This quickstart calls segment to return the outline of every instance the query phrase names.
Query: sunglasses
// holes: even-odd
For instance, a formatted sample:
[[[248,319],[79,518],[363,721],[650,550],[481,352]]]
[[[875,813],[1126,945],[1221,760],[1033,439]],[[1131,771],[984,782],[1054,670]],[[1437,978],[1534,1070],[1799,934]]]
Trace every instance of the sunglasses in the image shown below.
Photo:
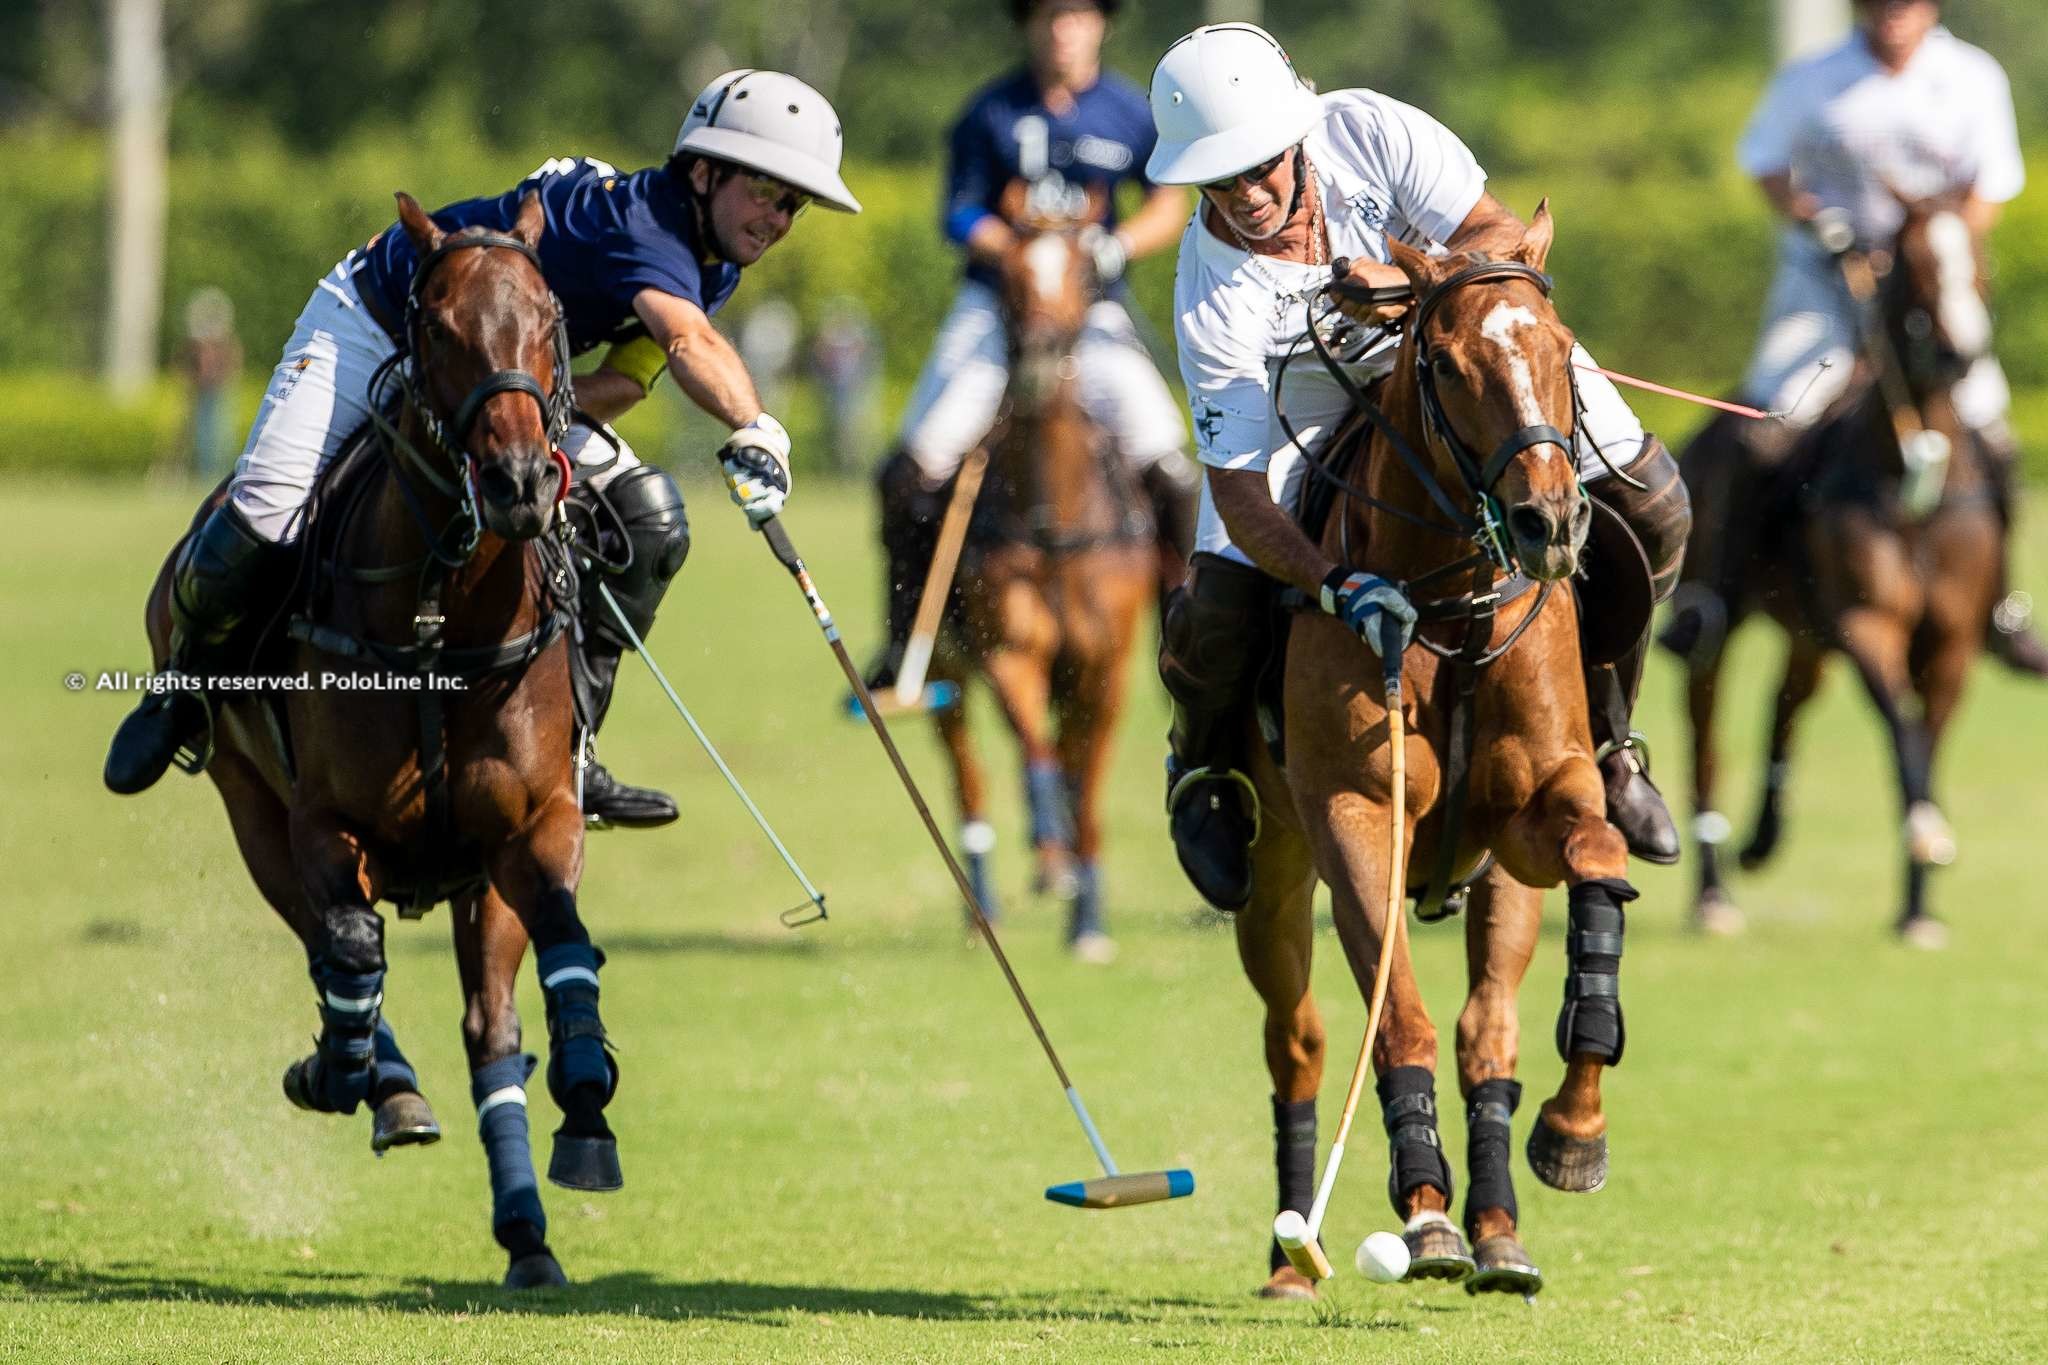
[[[800,216],[813,200],[813,196],[795,189],[772,177],[750,173],[742,176],[751,201],[761,207],[773,206],[792,219]]]
[[[1263,181],[1272,175],[1291,152],[1291,147],[1277,154],[1266,162],[1220,180],[1201,184],[1199,189],[1221,194],[1231,192],[1240,182],[1255,183]]]

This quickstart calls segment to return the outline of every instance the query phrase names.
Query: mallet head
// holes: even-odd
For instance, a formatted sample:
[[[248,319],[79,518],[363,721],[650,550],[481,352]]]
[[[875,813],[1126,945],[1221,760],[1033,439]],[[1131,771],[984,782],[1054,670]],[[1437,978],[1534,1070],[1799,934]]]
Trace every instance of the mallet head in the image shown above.
[[[1273,1235],[1292,1266],[1311,1281],[1320,1281],[1332,1278],[1333,1269],[1316,1236],[1300,1212],[1285,1209],[1274,1220]]]
[[[1095,1209],[1117,1208],[1190,1196],[1194,1190],[1194,1178],[1190,1170],[1176,1169],[1104,1177],[1052,1186],[1044,1192],[1047,1200],[1075,1207]]]

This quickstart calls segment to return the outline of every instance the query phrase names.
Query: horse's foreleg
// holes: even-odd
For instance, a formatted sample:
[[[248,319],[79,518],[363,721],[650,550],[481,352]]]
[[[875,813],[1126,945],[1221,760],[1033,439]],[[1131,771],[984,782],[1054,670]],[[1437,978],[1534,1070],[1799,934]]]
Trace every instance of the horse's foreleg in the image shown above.
[[[994,921],[999,911],[991,873],[991,858],[997,841],[994,828],[986,818],[986,778],[967,723],[965,681],[963,677],[958,702],[937,712],[934,719],[952,769],[960,815],[959,840],[970,883],[985,913]]]
[[[1625,905],[1638,895],[1626,879],[1627,849],[1620,833],[1604,817],[1604,791],[1597,769],[1584,758],[1568,758],[1503,831],[1495,847],[1504,871],[1527,886],[1568,885],[1567,974],[1556,1039],[1567,1069],[1557,1094],[1544,1103],[1528,1142],[1530,1166],[1545,1184],[1572,1192],[1589,1192],[1603,1185],[1608,1163],[1600,1088],[1601,1070],[1620,1061],[1625,1040],[1619,992],[1619,971],[1625,928]]]
[[[1031,841],[1038,857],[1034,888],[1038,892],[1063,891],[1071,878],[1073,828],[1070,798],[1051,734],[1049,714],[1051,661],[1019,649],[1004,647],[991,651],[982,665],[999,705],[1022,750]]]
[[[505,841],[490,861],[491,883],[515,911],[533,944],[546,1007],[550,1043],[547,1082],[565,1121],[556,1132],[548,1178],[569,1188],[610,1191],[622,1185],[615,1138],[603,1115],[617,1087],[620,1070],[608,1050],[599,1008],[599,972],[604,960],[581,921],[574,889],[581,874],[583,817],[566,788],[542,803],[518,834]]]
[[[1101,907],[1100,855],[1102,840],[1100,804],[1128,676],[1130,649],[1112,644],[1109,655],[1080,670],[1062,713],[1059,744],[1066,784],[1073,800],[1077,887],[1069,908],[1068,943],[1085,948],[1090,941],[1102,946],[1107,935]],[[1134,626],[1137,616],[1135,599],[1128,623]]]
[[[462,1028],[480,1137],[485,1152],[493,1200],[492,1233],[510,1257],[506,1286],[516,1288],[566,1282],[546,1242],[547,1223],[531,1159],[526,1085],[537,1059],[521,1051],[521,1027],[515,1001],[517,973],[528,939],[516,914],[493,889],[457,901],[452,910],[453,936],[465,1003]]]
[[[1306,1216],[1313,1202],[1316,1180],[1317,1136],[1316,1107],[1323,1074],[1326,1038],[1323,1023],[1311,991],[1314,878],[1307,849],[1298,832],[1276,820],[1268,822],[1253,852],[1251,900],[1232,918],[1241,966],[1264,1005],[1263,1050],[1273,1087],[1271,1098],[1278,1193],[1276,1212],[1291,1210]],[[1267,1297],[1312,1297],[1313,1286],[1292,1269],[1277,1242],[1269,1239],[1269,1280],[1260,1292]]]
[[[1740,854],[1740,865],[1747,871],[1761,866],[1773,855],[1782,834],[1782,799],[1794,722],[1800,710],[1815,695],[1826,655],[1820,644],[1804,631],[1792,631],[1789,636],[1790,644],[1783,677],[1775,703],[1763,789],[1753,833]]]
[[[373,908],[379,889],[378,872],[363,840],[337,816],[300,810],[290,816],[290,842],[304,900],[309,909],[306,947],[322,1025],[315,1052],[287,1069],[283,1083],[288,1098],[305,1109],[348,1114],[370,1097],[375,1078],[386,962],[383,947],[384,920]],[[397,1045],[385,1030],[391,1052]]]
[[[1686,697],[1692,742],[1694,831],[1697,871],[1694,923],[1705,932],[1727,934],[1741,931],[1742,915],[1728,895],[1722,878],[1721,847],[1731,831],[1728,819],[1716,806],[1714,794],[1718,776],[1718,752],[1716,742],[1716,710],[1719,676],[1726,655],[1718,649],[1703,657],[1688,657],[1686,672]]]
[[[1951,863],[1957,853],[1952,832],[1931,795],[1931,745],[1926,725],[1912,710],[1908,630],[1895,615],[1872,607],[1854,607],[1842,613],[1838,621],[1839,645],[1855,666],[1891,737],[1900,790],[1907,861],[1905,895],[1897,929],[1910,936],[1920,934],[1930,918],[1924,903],[1926,868]]]
[[[1457,1043],[1460,1088],[1467,1106],[1468,1176],[1464,1223],[1477,1265],[1474,1289],[1530,1294],[1541,1286],[1541,1277],[1518,1239],[1518,1208],[1511,1175],[1511,1122],[1521,1098],[1521,1086],[1513,1079],[1518,1060],[1519,1024],[1515,998],[1539,937],[1542,893],[1519,884],[1496,866],[1474,891],[1466,921],[1469,994],[1458,1022]]]

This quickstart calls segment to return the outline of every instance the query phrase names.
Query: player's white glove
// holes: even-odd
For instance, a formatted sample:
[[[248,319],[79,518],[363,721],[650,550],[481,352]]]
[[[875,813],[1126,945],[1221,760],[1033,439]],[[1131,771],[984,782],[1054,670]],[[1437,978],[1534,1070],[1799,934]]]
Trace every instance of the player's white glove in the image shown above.
[[[1809,230],[1822,247],[1832,255],[1841,256],[1854,248],[1856,238],[1853,222],[1848,211],[1840,208],[1823,208],[1808,223]]]
[[[733,502],[745,512],[751,524],[757,527],[781,513],[790,488],[790,437],[781,423],[764,412],[733,432],[718,453]]]
[[[1129,261],[1128,250],[1121,236],[1097,226],[1089,226],[1081,235],[1080,244],[1090,254],[1099,284],[1105,288],[1115,283],[1124,273]]]
[[[1400,641],[1404,650],[1411,639],[1417,618],[1416,610],[1396,586],[1383,578],[1338,566],[1323,582],[1320,595],[1322,609],[1340,620],[1378,653],[1381,649],[1382,612],[1401,623]]]

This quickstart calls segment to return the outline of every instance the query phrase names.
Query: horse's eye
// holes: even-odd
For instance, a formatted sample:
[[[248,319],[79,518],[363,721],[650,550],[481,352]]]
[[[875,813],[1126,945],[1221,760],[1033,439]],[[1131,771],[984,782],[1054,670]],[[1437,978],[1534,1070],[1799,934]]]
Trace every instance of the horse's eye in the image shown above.
[[[1436,378],[1447,379],[1455,378],[1457,373],[1456,366],[1447,353],[1438,352],[1432,356],[1430,363],[1431,368]]]

